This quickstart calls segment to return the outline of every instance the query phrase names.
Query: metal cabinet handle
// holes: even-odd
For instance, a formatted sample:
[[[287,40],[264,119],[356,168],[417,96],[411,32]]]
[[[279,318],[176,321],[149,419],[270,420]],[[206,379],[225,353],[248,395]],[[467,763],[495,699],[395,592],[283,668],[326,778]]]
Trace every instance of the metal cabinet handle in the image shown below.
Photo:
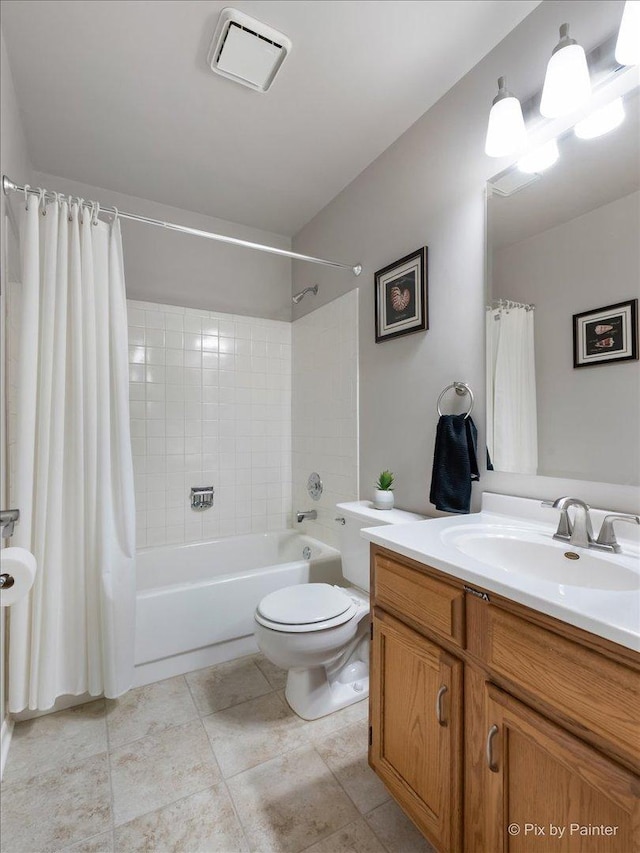
[[[486,758],[489,769],[493,772],[498,772],[498,767],[493,758],[492,744],[494,736],[498,733],[499,729],[497,725],[493,724],[489,730],[486,743]]]
[[[447,724],[446,720],[444,720],[442,712],[442,699],[444,695],[448,692],[448,688],[446,685],[442,685],[439,689],[437,693],[436,700],[436,715],[438,723],[442,726],[446,726]]]

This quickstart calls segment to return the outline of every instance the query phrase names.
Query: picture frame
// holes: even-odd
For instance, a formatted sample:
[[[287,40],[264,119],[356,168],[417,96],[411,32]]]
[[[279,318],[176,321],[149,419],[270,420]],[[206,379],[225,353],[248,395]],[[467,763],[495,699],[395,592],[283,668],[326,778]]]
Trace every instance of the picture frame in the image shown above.
[[[428,327],[428,247],[425,246],[377,271],[374,276],[375,286],[375,339],[377,343],[420,331],[426,331]]]
[[[573,315],[573,338],[574,368],[578,368],[638,359],[638,299],[630,300],[579,313]]]

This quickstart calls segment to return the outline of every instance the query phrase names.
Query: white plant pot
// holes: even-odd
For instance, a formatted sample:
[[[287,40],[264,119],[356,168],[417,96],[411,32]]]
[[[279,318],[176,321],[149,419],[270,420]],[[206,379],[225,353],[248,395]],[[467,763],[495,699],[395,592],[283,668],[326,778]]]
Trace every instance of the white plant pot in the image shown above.
[[[393,508],[394,504],[394,496],[392,491],[386,490],[375,489],[373,496],[373,507],[379,510],[389,510]]]

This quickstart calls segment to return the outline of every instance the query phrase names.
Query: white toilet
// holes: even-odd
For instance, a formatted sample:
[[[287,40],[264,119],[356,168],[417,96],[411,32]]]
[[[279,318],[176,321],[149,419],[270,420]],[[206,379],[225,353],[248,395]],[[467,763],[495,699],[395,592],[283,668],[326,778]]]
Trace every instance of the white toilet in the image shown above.
[[[264,597],[255,612],[255,635],[258,646],[266,657],[276,665],[289,671],[285,695],[290,706],[300,717],[310,720],[324,716],[367,697],[369,690],[369,543],[359,536],[362,528],[386,524],[396,524],[422,520],[423,516],[400,510],[375,510],[369,500],[337,504],[338,515],[345,520],[340,529],[343,577],[353,586],[339,587],[321,583],[301,584],[280,589]]]

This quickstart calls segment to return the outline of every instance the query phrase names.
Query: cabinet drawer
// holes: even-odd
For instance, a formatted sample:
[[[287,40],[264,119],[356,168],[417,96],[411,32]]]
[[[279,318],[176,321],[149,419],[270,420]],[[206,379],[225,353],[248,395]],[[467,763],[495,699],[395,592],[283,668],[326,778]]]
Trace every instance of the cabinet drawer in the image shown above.
[[[541,700],[557,710],[582,729],[587,740],[597,739],[612,746],[620,753],[637,762],[640,739],[640,721],[637,714],[640,703],[640,677],[634,669],[491,605],[487,612],[488,619],[486,645],[487,662],[493,671],[534,694]]]
[[[447,639],[464,649],[464,590],[442,581],[438,580],[378,553],[374,555],[374,570],[373,589],[374,603],[383,608],[387,607],[398,615]]]

